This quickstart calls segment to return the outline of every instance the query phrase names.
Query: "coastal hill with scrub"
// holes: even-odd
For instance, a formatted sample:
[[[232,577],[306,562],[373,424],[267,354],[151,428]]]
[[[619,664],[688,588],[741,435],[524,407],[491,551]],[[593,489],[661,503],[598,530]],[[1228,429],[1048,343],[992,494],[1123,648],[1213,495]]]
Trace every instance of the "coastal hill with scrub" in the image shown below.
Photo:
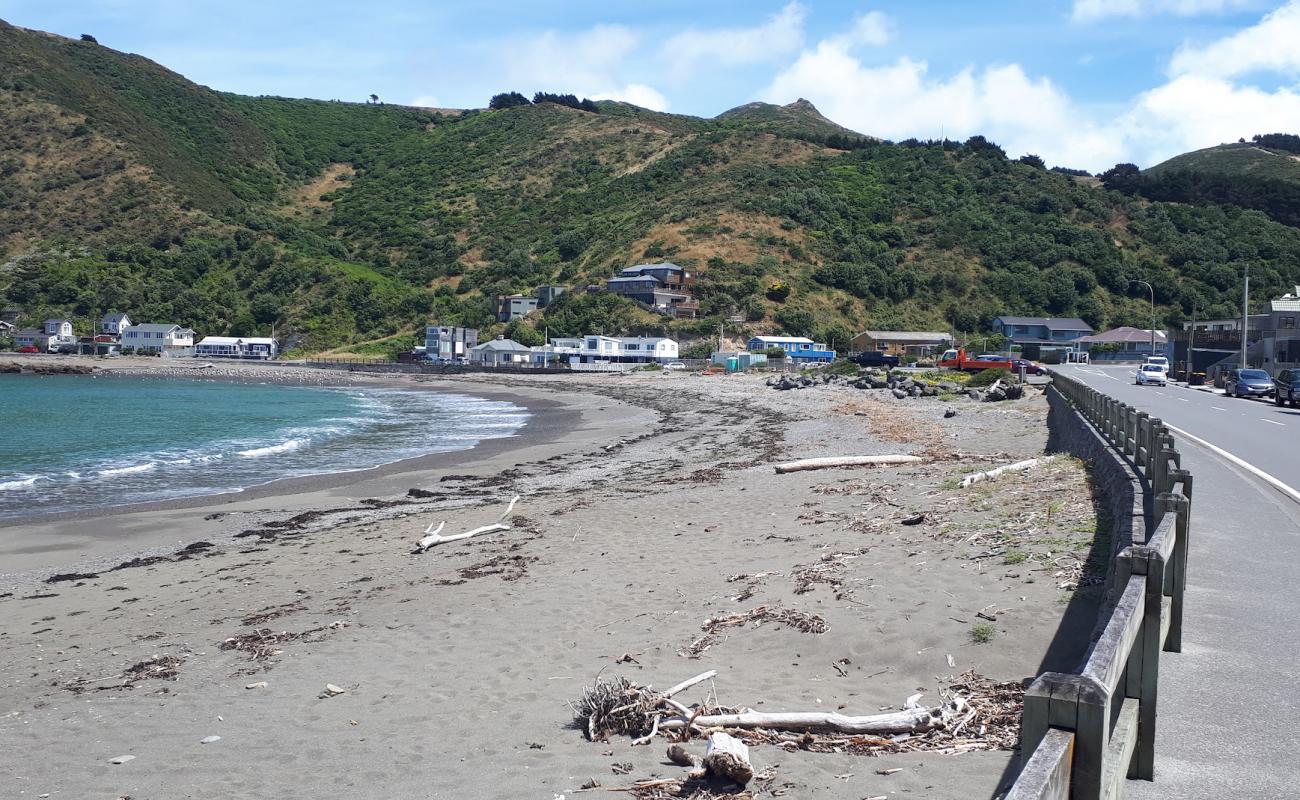
[[[1244,268],[1263,297],[1300,284],[1300,168],[1291,137],[1274,135],[1183,156],[1147,171],[1125,164],[1096,177],[1004,150],[986,139],[888,142],[835,125],[804,100],[781,106],[753,102],[707,120],[561,94],[502,93],[482,110],[424,109],[387,104],[240,96],[212,91],[147,60],[90,40],[78,41],[0,23],[0,306],[20,309],[28,320],[66,314],[85,322],[109,310],[128,309],[135,319],[173,321],[213,334],[249,335],[274,329],[302,351],[390,352],[410,346],[415,329],[429,321],[492,328],[495,297],[551,283],[579,288],[602,283],[626,265],[666,259],[694,270],[701,318],[672,321],[606,293],[571,293],[510,332],[521,340],[551,334],[667,332],[684,342],[716,333],[720,319],[742,319],[751,331],[784,332],[843,342],[863,328],[982,330],[999,314],[1079,315],[1097,329],[1124,324],[1148,327],[1148,294],[1131,279],[1151,282],[1162,323],[1235,314]]]

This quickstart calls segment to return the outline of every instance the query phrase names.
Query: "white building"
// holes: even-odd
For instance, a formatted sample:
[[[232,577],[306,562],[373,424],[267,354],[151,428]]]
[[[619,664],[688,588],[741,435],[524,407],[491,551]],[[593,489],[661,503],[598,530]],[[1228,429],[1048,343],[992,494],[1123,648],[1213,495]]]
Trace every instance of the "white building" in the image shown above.
[[[225,358],[266,360],[277,357],[278,349],[276,341],[271,338],[208,336],[199,342],[194,348],[194,356],[200,358]]]
[[[615,363],[655,363],[676,360],[679,355],[678,345],[675,340],[659,337],[612,337],[600,335],[590,335],[585,337],[553,338],[547,346],[534,349],[534,361],[541,362],[590,363],[606,362]]]
[[[469,351],[470,362],[474,364],[493,367],[516,364],[528,365],[532,353],[532,349],[511,339],[497,338],[476,346]]]
[[[100,333],[106,335],[121,336],[126,329],[130,327],[132,323],[129,317],[126,313],[110,313],[103,316],[100,323]]]
[[[194,346],[194,331],[174,324],[157,324],[148,323],[126,327],[120,336],[121,346],[132,348],[137,352],[177,353],[182,350],[186,351]]]

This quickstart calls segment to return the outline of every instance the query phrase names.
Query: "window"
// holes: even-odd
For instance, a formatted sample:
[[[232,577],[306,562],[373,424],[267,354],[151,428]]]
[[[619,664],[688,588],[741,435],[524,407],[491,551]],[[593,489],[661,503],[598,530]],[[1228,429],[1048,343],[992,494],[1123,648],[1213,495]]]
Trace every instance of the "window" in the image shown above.
[[[1285,316],[1281,318],[1279,327],[1285,329],[1294,329],[1296,326],[1296,317],[1292,316]]]

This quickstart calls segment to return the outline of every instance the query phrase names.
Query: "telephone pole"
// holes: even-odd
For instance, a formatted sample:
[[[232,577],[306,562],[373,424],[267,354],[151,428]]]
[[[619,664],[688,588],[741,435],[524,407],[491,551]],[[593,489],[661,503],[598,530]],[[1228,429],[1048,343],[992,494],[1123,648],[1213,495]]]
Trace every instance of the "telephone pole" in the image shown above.
[[[1249,281],[1248,266],[1244,270],[1244,284],[1242,310],[1242,324],[1241,347],[1239,362],[1239,367],[1245,369],[1247,365],[1248,331],[1249,327],[1248,313],[1249,291]]]

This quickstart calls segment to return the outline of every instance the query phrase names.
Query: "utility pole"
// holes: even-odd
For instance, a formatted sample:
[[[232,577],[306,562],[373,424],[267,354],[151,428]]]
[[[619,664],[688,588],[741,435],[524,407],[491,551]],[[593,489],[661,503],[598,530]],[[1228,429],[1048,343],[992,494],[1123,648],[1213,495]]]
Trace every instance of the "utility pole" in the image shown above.
[[[1191,375],[1194,370],[1194,344],[1197,307],[1194,302],[1191,325],[1189,331],[1189,335],[1187,355],[1187,367],[1185,372],[1186,384],[1191,385]]]
[[[1151,319],[1150,340],[1150,346],[1149,355],[1155,356],[1155,322],[1156,318],[1154,308],[1154,291],[1152,285],[1146,281],[1140,280],[1131,280],[1129,284],[1136,283],[1143,284],[1150,290],[1151,296]]]
[[[1242,313],[1242,326],[1241,347],[1239,363],[1239,367],[1245,369],[1247,366],[1248,329],[1249,331],[1248,314],[1249,290],[1249,281],[1248,266],[1244,268],[1244,283]]]
[[[725,352],[724,335],[724,323],[720,320],[719,327],[718,352]]]

